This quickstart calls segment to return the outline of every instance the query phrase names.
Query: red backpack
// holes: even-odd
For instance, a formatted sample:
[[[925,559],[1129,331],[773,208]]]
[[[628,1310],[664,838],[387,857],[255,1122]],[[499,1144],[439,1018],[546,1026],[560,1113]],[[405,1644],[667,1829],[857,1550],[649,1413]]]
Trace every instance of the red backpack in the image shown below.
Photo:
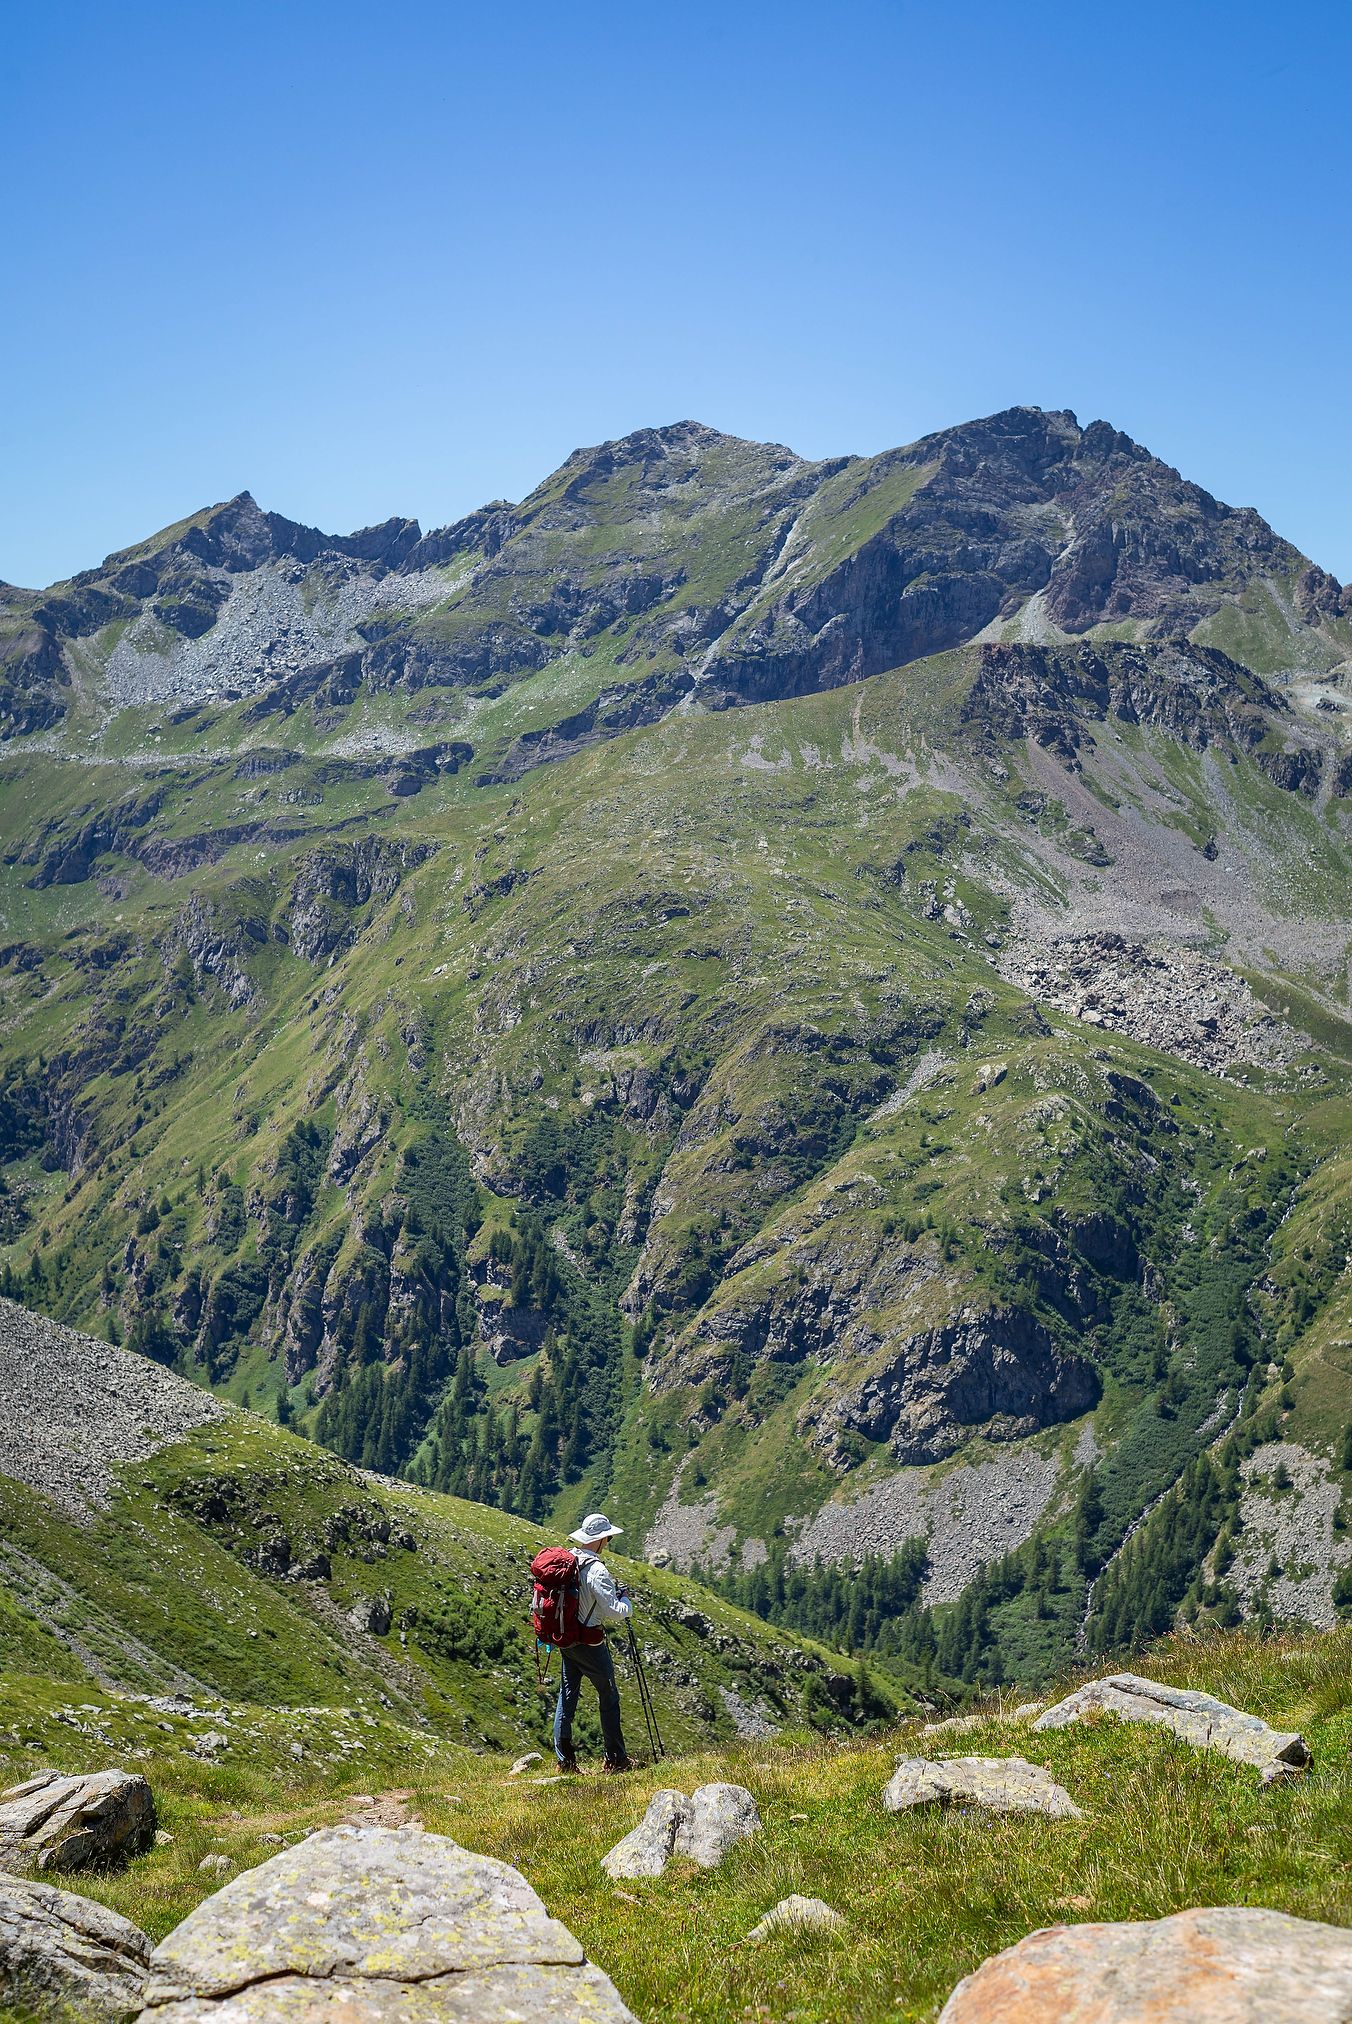
[[[539,1552],[531,1563],[530,1571],[534,1584],[532,1604],[532,1626],[538,1643],[559,1647],[577,1644],[594,1645],[604,1642],[604,1630],[599,1626],[583,1625],[578,1621],[581,1595],[581,1570],[578,1556],[566,1547],[550,1547]]]

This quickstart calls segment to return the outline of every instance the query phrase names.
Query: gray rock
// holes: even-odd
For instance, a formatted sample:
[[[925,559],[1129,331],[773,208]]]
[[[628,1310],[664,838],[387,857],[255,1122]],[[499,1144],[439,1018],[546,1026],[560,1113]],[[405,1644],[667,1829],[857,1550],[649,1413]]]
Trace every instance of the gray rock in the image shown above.
[[[1348,2024],[1352,2017],[1352,1931],[1299,1919],[1269,1910],[1228,1907],[1190,1910],[1157,1921],[1059,1926],[1035,1932],[988,1961],[953,1989],[938,2024],[1105,2024],[1275,2024]]]
[[[520,1776],[534,1765],[543,1761],[541,1753],[532,1751],[524,1754],[512,1764],[508,1776],[514,1778]]]
[[[136,2013],[141,2003],[152,1943],[140,1929],[113,1911],[41,1880],[0,1874],[0,2005],[20,2007],[43,2018],[83,2020],[83,2024],[115,2024]]]
[[[1118,1673],[1090,1682],[1044,1712],[1034,1724],[1035,1731],[1053,1730],[1098,1713],[1113,1714],[1124,1720],[1161,1724],[1196,1747],[1218,1750],[1236,1761],[1259,1768],[1266,1783],[1307,1767],[1312,1759],[1309,1747],[1299,1733],[1274,1731],[1267,1723],[1203,1692],[1172,1688],[1129,1673]]]
[[[69,1777],[50,1769],[0,1795],[0,1861],[63,1871],[114,1860],[152,1844],[157,1821],[150,1787],[142,1775],[111,1769],[103,1772]]]
[[[823,1900],[794,1893],[780,1901],[746,1936],[749,1941],[758,1943],[772,1936],[797,1930],[836,1931],[843,1929],[846,1923],[842,1915]]]
[[[581,1946],[513,1868],[419,1829],[346,1826],[319,1832],[240,1876],[197,1908],[153,1953],[143,2024],[319,2024],[504,2024],[527,2016],[544,2024],[634,2024],[607,1978],[586,1962]]]
[[[754,1798],[746,1788],[732,1783],[714,1782],[698,1787],[691,1796],[687,1810],[677,1829],[674,1846],[676,1853],[686,1855],[703,1868],[716,1868],[734,1845],[759,1831],[761,1822]]]
[[[717,1868],[731,1848],[760,1829],[761,1822],[754,1798],[745,1787],[716,1781],[697,1788],[690,1798],[675,1789],[663,1789],[654,1794],[641,1823],[602,1858],[602,1866],[613,1879],[651,1878],[661,1874],[673,1853],[685,1855],[703,1868]]]
[[[961,1757],[948,1759],[902,1758],[884,1792],[883,1805],[891,1813],[931,1804],[969,1806],[997,1814],[1034,1814],[1053,1819],[1082,1818],[1081,1812],[1065,1790],[1044,1769],[1016,1756],[1005,1758]]]
[[[348,1612],[348,1620],[354,1628],[364,1633],[379,1637],[385,1636],[391,1628],[392,1612],[389,1601],[383,1597],[365,1597],[358,1601]]]
[[[689,1803],[684,1794],[674,1789],[662,1789],[653,1794],[641,1823],[602,1857],[602,1866],[611,1878],[628,1880],[655,1877],[662,1873],[672,1852],[678,1828],[685,1815]]]

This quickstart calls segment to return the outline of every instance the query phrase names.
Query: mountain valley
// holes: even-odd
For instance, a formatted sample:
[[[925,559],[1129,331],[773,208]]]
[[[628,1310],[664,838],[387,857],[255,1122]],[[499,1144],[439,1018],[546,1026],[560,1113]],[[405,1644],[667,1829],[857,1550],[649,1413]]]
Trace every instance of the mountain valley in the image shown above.
[[[273,1440],[323,1476],[376,1471],[390,1497],[474,1499],[495,1539],[602,1506],[622,1514],[637,1556],[706,1579],[755,1616],[870,1658],[884,1696],[1041,1680],[1075,1656],[1120,1650],[1179,1625],[1334,1621],[1352,1601],[1352,1338],[1349,945],[1352,917],[1352,596],[1251,512],[1226,508],[1107,424],[1019,408],[877,457],[811,461],[684,422],[577,453],[531,495],[428,534],[407,520],[335,538],[264,512],[242,494],[41,593],[0,588],[0,1290],[30,1313],[105,1338],[254,1417],[227,1420],[269,1481]]]

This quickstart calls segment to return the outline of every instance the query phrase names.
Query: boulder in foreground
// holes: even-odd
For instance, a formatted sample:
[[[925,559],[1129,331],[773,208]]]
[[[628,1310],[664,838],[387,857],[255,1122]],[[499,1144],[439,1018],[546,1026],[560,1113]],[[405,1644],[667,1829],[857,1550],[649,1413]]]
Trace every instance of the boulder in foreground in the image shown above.
[[[659,1876],[673,1853],[685,1855],[705,1869],[717,1868],[731,1848],[760,1829],[761,1822],[754,1798],[744,1786],[715,1781],[697,1788],[689,1797],[675,1789],[662,1789],[653,1795],[642,1822],[602,1858],[602,1866],[612,1878],[632,1880]]]
[[[956,1987],[940,2015],[939,2024],[1119,2024],[1352,2024],[1352,1932],[1266,1910],[1231,1907],[1189,1910],[1157,1921],[1055,1927],[1035,1932],[989,1960]]]
[[[1032,1814],[1054,1819],[1082,1818],[1081,1811],[1068,1794],[1044,1769],[1016,1756],[1005,1758],[963,1757],[947,1759],[901,1758],[882,1798],[886,1811],[897,1812],[929,1804],[975,1807],[998,1814]]]
[[[141,2007],[152,1942],[140,1929],[113,1911],[43,1880],[0,1873],[0,2004],[42,2018],[82,2020],[82,2024],[120,2024]]]
[[[1215,1750],[1260,1770],[1266,1783],[1308,1767],[1312,1755],[1303,1737],[1295,1732],[1278,1732],[1258,1717],[1243,1712],[1204,1692],[1172,1688],[1124,1671],[1086,1684],[1042,1714],[1033,1726],[1037,1732],[1059,1728],[1094,1713],[1107,1712],[1124,1720],[1163,1724],[1193,1746]]]
[[[314,1835],[241,1876],[203,1903],[154,1951],[142,2024],[362,2024],[517,2024],[634,2024],[607,1977],[586,1962],[581,1946],[512,1867],[420,1829],[343,1826]]]
[[[88,1775],[66,1776],[50,1769],[0,1794],[0,1863],[19,1863],[43,1869],[70,1870],[119,1859],[152,1844],[156,1825],[153,1796],[145,1777],[113,1769]]]

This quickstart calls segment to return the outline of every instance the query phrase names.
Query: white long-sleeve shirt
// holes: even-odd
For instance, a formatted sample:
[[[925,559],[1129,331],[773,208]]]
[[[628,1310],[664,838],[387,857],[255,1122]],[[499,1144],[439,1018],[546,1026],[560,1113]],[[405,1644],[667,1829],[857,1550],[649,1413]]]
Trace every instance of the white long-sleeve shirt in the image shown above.
[[[629,1619],[631,1612],[630,1599],[619,1594],[614,1577],[599,1556],[583,1548],[577,1551],[581,1590],[578,1614],[580,1627],[587,1628],[623,1623]]]

